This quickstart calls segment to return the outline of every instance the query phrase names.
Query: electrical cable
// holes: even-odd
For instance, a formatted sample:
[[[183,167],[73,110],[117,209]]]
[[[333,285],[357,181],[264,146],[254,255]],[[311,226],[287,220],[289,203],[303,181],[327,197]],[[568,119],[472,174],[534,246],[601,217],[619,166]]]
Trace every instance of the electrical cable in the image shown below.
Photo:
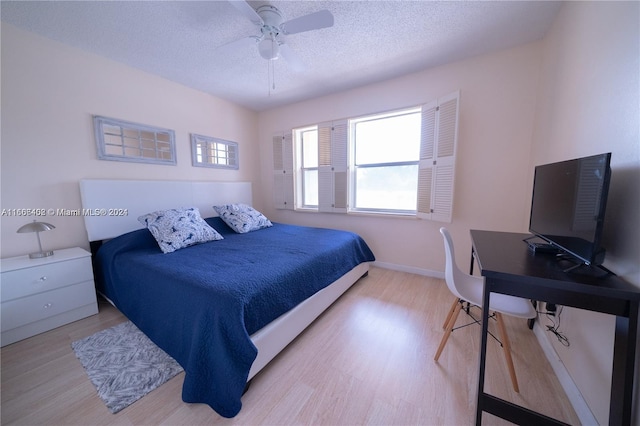
[[[559,331],[561,324],[560,315],[562,311],[563,307],[559,306],[556,312],[538,312],[542,314],[545,314],[551,325],[546,325],[547,330],[554,334],[560,343],[564,346],[569,347],[570,345],[569,339],[561,332]]]

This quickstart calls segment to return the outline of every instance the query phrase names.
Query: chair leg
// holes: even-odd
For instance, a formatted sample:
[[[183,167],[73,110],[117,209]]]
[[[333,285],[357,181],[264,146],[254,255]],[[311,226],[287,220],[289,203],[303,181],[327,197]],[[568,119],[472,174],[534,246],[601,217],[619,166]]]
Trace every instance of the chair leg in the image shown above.
[[[458,298],[456,298],[453,303],[447,315],[444,323],[443,324],[442,328],[445,330],[452,316],[457,304],[462,300]]]
[[[446,330],[444,335],[438,348],[434,358],[437,362],[453,330],[453,327],[462,308],[462,303],[456,303],[454,310],[451,314],[448,322],[446,326]]]
[[[513,362],[511,354],[511,348],[503,318],[501,313],[496,312],[497,323],[501,337],[504,354],[507,365],[512,383],[515,392],[519,393],[519,388],[517,380]]]

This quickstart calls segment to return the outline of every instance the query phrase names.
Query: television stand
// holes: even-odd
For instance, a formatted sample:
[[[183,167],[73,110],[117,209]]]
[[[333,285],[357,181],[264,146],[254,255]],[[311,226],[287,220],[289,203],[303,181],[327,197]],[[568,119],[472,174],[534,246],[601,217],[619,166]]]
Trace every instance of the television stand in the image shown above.
[[[583,266],[591,268],[597,268],[603,271],[608,275],[616,276],[615,273],[604,266],[600,264],[596,265],[592,264],[588,264],[573,256],[569,253],[565,252],[561,252],[556,255],[556,260],[561,261],[566,260],[575,264],[570,267],[562,270],[564,271],[562,272],[569,273]]]

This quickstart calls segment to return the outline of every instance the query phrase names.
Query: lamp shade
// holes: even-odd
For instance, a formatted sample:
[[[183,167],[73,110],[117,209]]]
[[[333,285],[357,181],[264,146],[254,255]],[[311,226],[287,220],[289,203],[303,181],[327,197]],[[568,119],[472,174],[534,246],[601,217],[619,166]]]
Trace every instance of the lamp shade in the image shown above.
[[[33,222],[27,224],[20,227],[17,231],[17,233],[27,233],[34,232],[36,233],[39,247],[39,252],[31,253],[29,254],[29,258],[34,259],[46,257],[53,255],[55,253],[52,251],[43,251],[39,235],[40,232],[55,229],[54,225],[44,222],[38,222],[34,220]]]
[[[56,228],[51,224],[43,222],[38,222],[34,220],[33,222],[24,225],[17,230],[17,233],[38,232],[51,230]]]

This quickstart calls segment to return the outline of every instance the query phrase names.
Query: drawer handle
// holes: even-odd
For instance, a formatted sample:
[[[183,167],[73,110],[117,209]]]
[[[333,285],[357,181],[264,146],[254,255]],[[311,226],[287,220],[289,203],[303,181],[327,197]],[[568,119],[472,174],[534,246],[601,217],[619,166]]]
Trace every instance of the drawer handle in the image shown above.
[[[52,307],[54,305],[51,303],[46,303],[43,307],[44,309],[48,309]]]
[[[38,279],[40,280],[38,281],[43,282],[47,280],[47,276],[43,276]]]

